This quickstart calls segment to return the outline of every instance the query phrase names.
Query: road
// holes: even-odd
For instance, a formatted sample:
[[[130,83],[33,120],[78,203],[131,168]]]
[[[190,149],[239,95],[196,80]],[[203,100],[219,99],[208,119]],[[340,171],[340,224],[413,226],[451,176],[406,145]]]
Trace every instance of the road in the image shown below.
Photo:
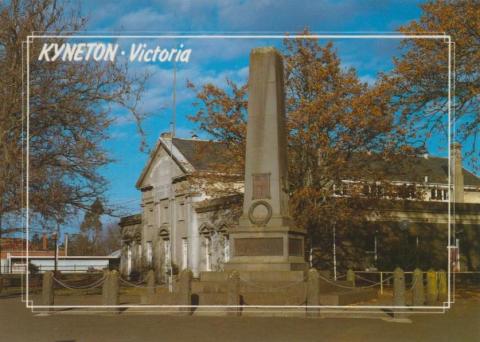
[[[444,314],[420,314],[411,316],[412,323],[396,323],[370,318],[309,318],[287,317],[194,317],[136,314],[122,314],[118,315],[100,314],[84,314],[67,313],[44,316],[32,314],[17,297],[0,299],[0,341],[33,341],[38,342],[47,341],[51,342],[110,341],[196,341],[324,341],[459,341],[463,342],[480,341],[480,303],[478,299],[458,300],[453,309]]]

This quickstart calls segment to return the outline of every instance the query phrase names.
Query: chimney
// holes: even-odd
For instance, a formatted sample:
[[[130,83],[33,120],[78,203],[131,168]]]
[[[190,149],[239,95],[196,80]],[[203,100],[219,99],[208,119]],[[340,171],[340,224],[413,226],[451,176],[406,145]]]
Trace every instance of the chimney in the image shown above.
[[[464,180],[462,162],[462,154],[461,150],[462,148],[461,144],[456,142],[451,145],[451,165],[452,169],[451,171],[452,183],[454,187],[453,190],[453,202],[458,203],[464,203]]]
[[[42,250],[47,250],[48,246],[47,234],[45,233],[43,233],[42,236]]]
[[[161,138],[167,140],[171,140],[172,136],[171,132],[164,132],[162,133],[161,134]]]

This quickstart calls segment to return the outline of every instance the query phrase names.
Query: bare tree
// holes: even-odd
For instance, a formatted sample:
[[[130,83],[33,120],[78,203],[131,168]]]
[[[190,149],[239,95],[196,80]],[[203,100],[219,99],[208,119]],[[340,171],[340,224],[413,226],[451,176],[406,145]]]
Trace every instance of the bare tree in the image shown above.
[[[83,29],[87,20],[76,10],[67,10],[61,2],[52,0],[14,0],[0,5],[0,104],[0,195],[0,215],[18,213],[26,204],[22,195],[25,191],[25,152],[26,136],[25,117],[22,113],[22,77],[25,63],[29,64],[29,95],[30,114],[29,147],[29,202],[32,216],[48,221],[60,222],[82,210],[87,209],[96,198],[101,198],[107,183],[98,170],[112,160],[101,145],[108,137],[108,129],[112,123],[112,106],[121,106],[133,115],[141,132],[140,122],[145,117],[137,109],[147,76],[130,73],[127,66],[121,62],[46,62],[38,60],[39,48],[46,42],[62,43],[69,39],[33,40],[30,46],[30,59],[22,64],[22,45],[32,32],[47,32],[67,35],[71,32]]]

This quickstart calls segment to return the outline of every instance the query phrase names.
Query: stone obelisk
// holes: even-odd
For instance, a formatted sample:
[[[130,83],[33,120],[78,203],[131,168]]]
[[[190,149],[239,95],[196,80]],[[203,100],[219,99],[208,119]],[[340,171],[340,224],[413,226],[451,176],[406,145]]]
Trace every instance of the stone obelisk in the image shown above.
[[[304,270],[306,266],[304,258],[304,231],[293,225],[288,208],[288,181],[285,116],[285,100],[283,68],[283,57],[274,47],[263,47],[251,50],[250,60],[247,136],[245,174],[245,187],[243,211],[238,227],[234,228],[230,235],[231,259],[225,266],[225,270],[263,271],[270,270],[275,271]]]

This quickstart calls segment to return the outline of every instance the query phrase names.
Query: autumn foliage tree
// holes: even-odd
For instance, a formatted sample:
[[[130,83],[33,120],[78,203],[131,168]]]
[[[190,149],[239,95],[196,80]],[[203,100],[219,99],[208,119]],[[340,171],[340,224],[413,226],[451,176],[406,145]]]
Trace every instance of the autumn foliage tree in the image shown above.
[[[358,249],[365,250],[365,239],[371,233],[368,228],[358,229],[365,226],[378,199],[379,194],[374,192],[365,193],[364,186],[383,181],[390,170],[383,168],[374,169],[370,168],[372,159],[394,164],[401,155],[409,151],[403,141],[401,132],[397,127],[388,92],[379,85],[371,86],[360,81],[354,69],[343,68],[332,44],[320,45],[317,39],[299,39],[284,40],[285,77],[288,135],[288,148],[291,213],[297,224],[305,228],[308,233],[309,246],[318,249],[317,262],[319,267],[328,267],[331,261],[332,229],[336,229],[337,249],[343,268],[352,265],[358,256]],[[221,89],[211,84],[207,84],[198,89],[191,85],[197,92],[196,113],[190,117],[192,121],[198,123],[200,129],[225,145],[225,162],[214,166],[216,171],[200,179],[207,180],[207,192],[212,191],[213,196],[218,196],[218,184],[226,183],[224,176],[230,170],[243,176],[247,107],[247,88],[228,81],[228,89]],[[233,192],[241,190],[233,184],[221,188]],[[349,180],[357,185],[345,188],[344,180]],[[341,191],[349,196],[337,196]]]
[[[480,126],[480,101],[478,95],[480,91],[480,2],[476,0],[453,1],[449,0],[427,1],[423,6],[421,17],[401,27],[400,31],[405,33],[446,34],[451,36],[452,83],[450,87],[452,94],[452,120],[455,120],[455,138],[464,145],[464,150],[468,156],[472,167],[478,169],[478,161]],[[393,85],[399,112],[402,114],[403,124],[414,129],[415,135],[412,140],[424,145],[434,135],[447,137],[448,110],[447,106],[449,86],[448,81],[449,46],[447,39],[408,39],[403,40],[403,54],[394,60],[395,68],[388,76],[388,80]]]

